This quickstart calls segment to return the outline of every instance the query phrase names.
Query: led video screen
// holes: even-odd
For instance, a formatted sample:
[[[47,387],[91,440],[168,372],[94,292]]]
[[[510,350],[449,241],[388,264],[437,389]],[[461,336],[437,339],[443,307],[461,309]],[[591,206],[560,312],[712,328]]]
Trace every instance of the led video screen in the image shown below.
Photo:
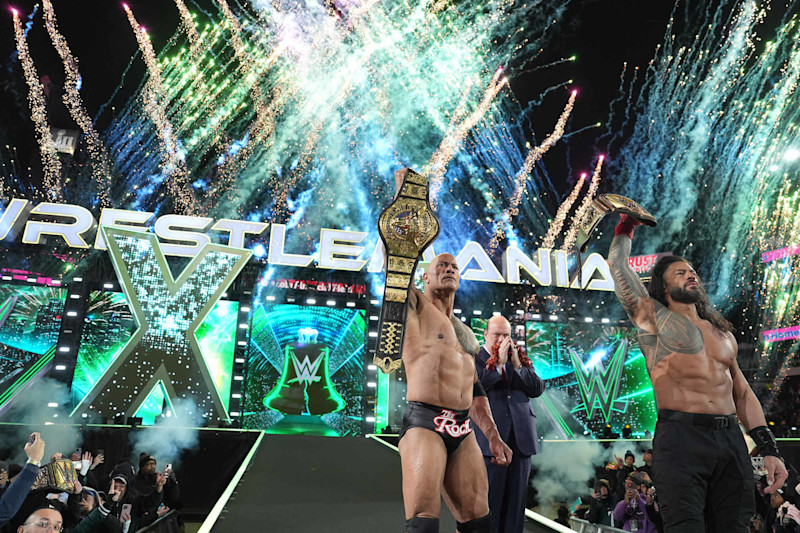
[[[66,289],[40,286],[25,286],[5,284],[0,286],[0,376],[0,407],[4,406],[22,387],[32,379],[53,359],[61,325],[66,295]]]
[[[90,294],[72,386],[73,406],[77,406],[124,348],[136,327],[133,317],[123,292],[94,291]],[[195,336],[201,349],[203,357],[226,409],[229,403],[238,308],[238,302],[221,300],[215,306],[196,331]],[[169,400],[163,386],[156,386],[136,413],[146,425],[153,424],[156,416],[161,415],[164,407]]]
[[[547,381],[547,393],[536,402],[540,421],[549,420],[552,432],[566,438],[588,435],[598,438],[615,434],[623,436],[628,425],[632,437],[644,437],[646,431],[653,432],[656,420],[655,398],[635,329],[582,323],[554,324],[528,322],[525,327],[527,352],[540,376]]]
[[[338,436],[359,435],[362,430],[365,345],[365,311],[356,309],[284,304],[273,305],[255,302],[252,310],[251,339],[247,369],[243,424],[245,428],[265,430],[269,433]]]
[[[632,437],[646,437],[645,432],[654,430],[656,419],[656,408],[654,395],[635,329],[585,323],[549,323],[528,321],[524,328],[524,339],[520,338],[521,326],[514,327],[511,332],[516,341],[524,340],[527,354],[530,358],[538,375],[546,382],[546,392],[539,398],[532,400],[537,414],[537,426],[540,435],[569,439],[588,436],[599,438],[615,435],[620,436],[629,431]],[[476,334],[482,334],[486,321],[473,318],[471,325]]]

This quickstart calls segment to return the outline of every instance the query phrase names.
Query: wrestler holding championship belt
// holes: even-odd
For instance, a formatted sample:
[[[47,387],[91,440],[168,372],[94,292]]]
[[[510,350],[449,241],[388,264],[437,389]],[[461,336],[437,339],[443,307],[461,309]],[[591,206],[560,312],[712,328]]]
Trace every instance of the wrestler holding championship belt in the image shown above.
[[[774,438],[768,428],[759,402],[737,364],[737,343],[732,333],[733,327],[710,303],[697,273],[685,259],[677,256],[662,257],[655,266],[647,289],[629,264],[634,227],[643,223],[654,226],[656,220],[633,201],[617,195],[601,195],[584,221],[580,245],[585,245],[589,235],[607,212],[621,213],[608,258],[617,296],[638,331],[639,341],[656,397],[658,417],[653,445],[653,481],[658,491],[660,508],[667,533],[748,532],[748,520],[754,515],[754,485],[752,465],[737,420],[743,424],[757,445],[768,471],[769,493],[781,488],[788,475]]]
[[[434,533],[439,531],[438,521],[442,495],[456,520],[460,532],[489,533],[491,526],[488,502],[488,481],[482,454],[471,427],[473,419],[487,436],[497,464],[509,464],[511,451],[501,439],[491,415],[489,403],[477,379],[474,358],[480,347],[471,330],[453,315],[454,296],[461,280],[456,258],[449,254],[440,254],[431,262],[424,276],[425,292],[418,290],[411,282],[417,260],[423,249],[435,238],[436,234],[416,235],[417,228],[426,228],[433,215],[428,204],[428,179],[406,168],[395,173],[398,190],[396,199],[381,215],[379,228],[387,250],[387,283],[381,319],[381,335],[384,323],[400,318],[400,326],[395,326],[391,343],[380,338],[376,362],[386,371],[398,367],[391,355],[395,349],[401,354],[407,377],[407,406],[403,419],[399,445],[402,469],[406,532]],[[400,282],[389,282],[395,274],[404,276]],[[405,294],[389,293],[390,289],[400,289]],[[411,265],[400,270],[395,268],[398,264]],[[418,243],[415,251],[406,243]]]

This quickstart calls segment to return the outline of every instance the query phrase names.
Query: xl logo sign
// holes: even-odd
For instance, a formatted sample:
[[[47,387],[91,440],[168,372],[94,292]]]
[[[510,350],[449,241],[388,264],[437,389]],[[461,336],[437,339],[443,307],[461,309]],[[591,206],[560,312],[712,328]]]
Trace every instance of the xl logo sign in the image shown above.
[[[109,418],[121,412],[133,417],[153,389],[161,383],[170,402],[178,398],[192,398],[203,417],[228,421],[228,415],[202,354],[195,332],[226,290],[245,266],[251,255],[251,251],[207,243],[175,279],[172,274],[156,235],[117,228],[102,227],[109,254],[136,323],[137,328],[122,350],[73,412],[72,416],[93,412]]]
[[[587,369],[574,349],[569,349],[570,358],[574,368],[582,402],[572,410],[573,413],[581,410],[585,411],[589,419],[593,418],[595,410],[600,410],[608,424],[613,411],[624,413],[627,408],[627,401],[617,399],[626,356],[628,351],[628,343],[627,339],[622,339],[616,348],[606,369],[601,361],[591,368]]]

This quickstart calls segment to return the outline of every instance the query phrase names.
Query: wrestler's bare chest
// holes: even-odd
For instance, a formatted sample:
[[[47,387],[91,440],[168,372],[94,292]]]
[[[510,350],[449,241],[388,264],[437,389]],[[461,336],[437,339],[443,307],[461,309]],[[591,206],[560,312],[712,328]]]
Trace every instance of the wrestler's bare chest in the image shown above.
[[[681,315],[662,307],[638,329],[641,348],[648,361],[648,369],[652,370],[668,357],[685,355],[691,357],[677,357],[683,361],[693,360],[719,365],[729,368],[735,359],[737,349],[735,340],[731,334],[718,332],[708,321],[702,320],[696,323]]]
[[[640,329],[640,344],[647,361],[648,368],[660,408],[705,412],[710,409],[716,412],[728,412],[732,407],[732,376],[730,370],[735,360],[737,347],[732,334],[719,332],[707,321],[694,322],[683,316],[663,308],[657,315],[657,333]]]
[[[406,324],[406,337],[403,348],[403,360],[408,378],[407,400],[412,401],[421,401],[447,407],[459,409],[468,408],[471,403],[471,393],[475,370],[474,358],[462,346],[453,324],[443,312],[428,302],[428,306],[418,309],[416,313],[410,311]]]

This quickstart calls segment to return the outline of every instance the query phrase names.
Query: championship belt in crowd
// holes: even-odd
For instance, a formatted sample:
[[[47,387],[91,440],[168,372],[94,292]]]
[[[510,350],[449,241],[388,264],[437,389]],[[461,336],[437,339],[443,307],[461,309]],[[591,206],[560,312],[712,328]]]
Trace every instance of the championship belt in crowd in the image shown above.
[[[577,246],[581,252],[585,252],[588,246],[588,242],[591,235],[594,230],[606,214],[611,213],[616,213],[625,214],[637,219],[642,223],[648,226],[656,226],[657,222],[654,216],[634,201],[626,197],[614,194],[602,194],[597,196],[587,210],[580,224],[576,241]]]
[[[74,484],[78,479],[77,472],[72,461],[67,459],[60,459],[41,466],[37,475],[31,487],[31,491],[43,489],[57,490],[72,493],[75,491]]]
[[[429,204],[429,183],[426,177],[409,169],[394,201],[383,210],[379,218],[379,233],[386,250],[387,264],[384,295],[379,326],[379,336],[374,362],[384,373],[389,374],[400,367],[409,292],[420,256],[424,249],[434,241],[440,230],[440,225]]]

